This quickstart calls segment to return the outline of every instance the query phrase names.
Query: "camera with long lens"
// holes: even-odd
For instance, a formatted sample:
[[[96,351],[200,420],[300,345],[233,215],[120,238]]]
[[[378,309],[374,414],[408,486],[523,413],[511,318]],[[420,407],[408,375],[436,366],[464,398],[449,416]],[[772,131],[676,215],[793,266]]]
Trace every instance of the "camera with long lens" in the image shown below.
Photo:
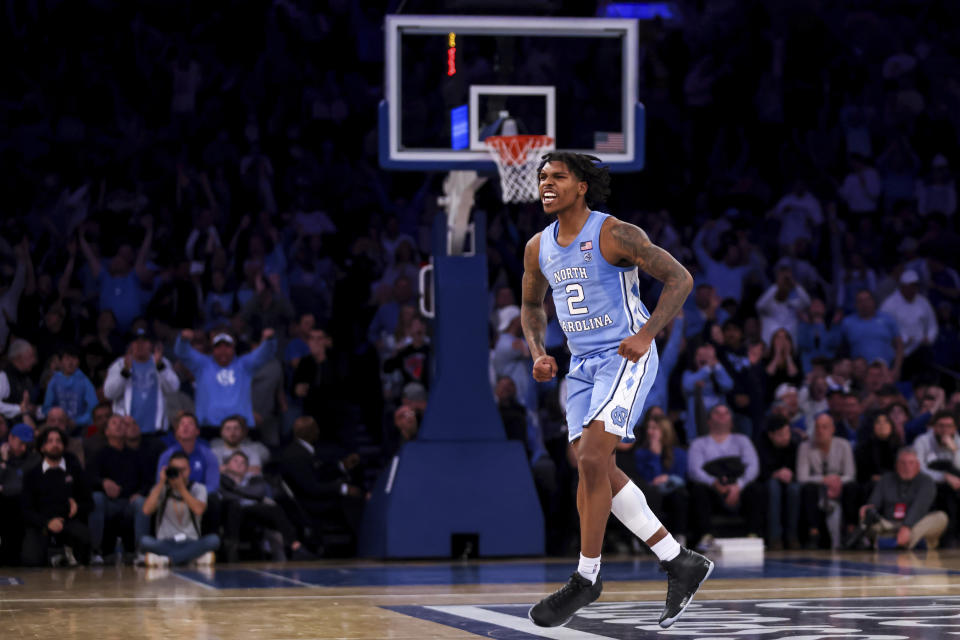
[[[867,509],[864,515],[862,525],[868,528],[880,522],[881,519],[879,514],[875,508],[871,506],[869,509]]]
[[[165,475],[167,480],[171,480],[177,478],[180,472],[179,468],[170,466],[165,469]]]
[[[880,522],[881,518],[875,507],[871,507],[866,510],[862,519],[857,527],[844,542],[844,549],[852,549],[860,547],[868,532],[871,527]]]

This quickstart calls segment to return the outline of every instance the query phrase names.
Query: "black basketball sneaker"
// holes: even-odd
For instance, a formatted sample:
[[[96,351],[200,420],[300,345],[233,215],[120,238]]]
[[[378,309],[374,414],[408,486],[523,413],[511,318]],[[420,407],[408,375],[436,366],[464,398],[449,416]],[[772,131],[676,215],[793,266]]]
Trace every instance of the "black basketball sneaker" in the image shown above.
[[[663,628],[668,628],[676,621],[692,601],[695,594],[710,575],[714,568],[714,563],[705,557],[695,552],[685,548],[681,548],[680,554],[672,560],[660,563],[668,577],[668,590],[665,607],[659,619],[659,625]]]
[[[561,626],[567,623],[579,609],[597,600],[602,593],[602,579],[598,576],[594,585],[576,571],[571,576],[568,583],[552,594],[543,599],[529,610],[528,617],[534,624],[543,627],[552,627]]]

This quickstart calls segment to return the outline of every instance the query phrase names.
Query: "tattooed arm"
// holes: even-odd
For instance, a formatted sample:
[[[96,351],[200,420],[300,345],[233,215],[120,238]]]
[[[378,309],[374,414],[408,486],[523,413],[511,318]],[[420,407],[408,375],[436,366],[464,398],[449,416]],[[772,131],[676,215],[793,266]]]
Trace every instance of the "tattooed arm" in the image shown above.
[[[635,362],[645,353],[656,336],[675,316],[681,308],[693,287],[693,280],[688,271],[667,252],[651,242],[644,231],[633,225],[609,217],[602,226],[600,242],[602,255],[612,264],[623,266],[635,266],[662,282],[664,286],[657,304],[639,333],[621,343],[620,354]]]
[[[533,371],[534,379],[541,382],[553,378],[558,370],[554,357],[547,355],[544,345],[547,319],[543,304],[549,285],[539,268],[540,233],[536,233],[527,243],[524,254],[524,272],[522,283],[521,325],[534,362]]]

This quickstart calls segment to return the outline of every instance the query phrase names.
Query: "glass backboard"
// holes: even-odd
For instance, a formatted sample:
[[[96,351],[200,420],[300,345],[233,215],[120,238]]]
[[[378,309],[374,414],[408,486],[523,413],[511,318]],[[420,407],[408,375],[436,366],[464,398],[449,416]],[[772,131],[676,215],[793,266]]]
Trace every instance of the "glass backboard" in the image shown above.
[[[596,154],[615,171],[636,171],[643,167],[644,113],[637,99],[638,24],[636,20],[599,18],[534,18],[478,16],[387,16],[385,24],[386,53],[385,94],[379,113],[380,161],[385,168],[421,170],[494,169],[482,139],[487,135],[511,132],[551,135],[557,149]]]

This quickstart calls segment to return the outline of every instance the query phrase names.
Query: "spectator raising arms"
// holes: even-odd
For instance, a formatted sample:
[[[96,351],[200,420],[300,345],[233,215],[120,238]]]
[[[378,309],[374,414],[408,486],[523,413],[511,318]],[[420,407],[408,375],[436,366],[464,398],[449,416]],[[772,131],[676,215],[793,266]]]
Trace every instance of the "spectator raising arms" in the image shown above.
[[[254,373],[276,352],[276,342],[273,329],[263,329],[261,344],[257,349],[243,356],[236,357],[234,338],[227,332],[218,332],[213,337],[213,356],[200,353],[189,344],[195,338],[192,330],[183,330],[177,338],[174,350],[178,358],[182,359],[196,378],[197,417],[201,426],[217,428],[224,419],[235,414],[243,416],[249,426],[256,424],[253,413],[251,393],[251,384]]]
[[[797,336],[800,313],[810,305],[810,297],[801,285],[795,282],[792,269],[786,265],[778,267],[776,283],[767,290],[756,303],[757,310],[762,324],[762,338],[767,344],[771,344],[774,333],[781,329],[786,330],[795,341]]]
[[[705,282],[711,285],[721,299],[732,298],[739,302],[743,294],[743,284],[747,274],[753,270],[752,266],[743,263],[739,247],[733,243],[723,243],[723,248],[719,259],[715,259],[704,246],[705,234],[716,224],[711,220],[704,225],[694,238],[693,247],[697,259],[705,275]]]
[[[132,340],[125,356],[113,362],[109,368],[104,386],[104,396],[113,402],[113,412],[119,415],[133,417],[143,434],[163,433],[168,427],[165,405],[165,394],[176,392],[181,384],[171,364],[162,354],[162,347],[159,343],[155,346],[148,331],[143,327],[137,327],[132,333]]]
[[[134,319],[142,314],[146,300],[141,287],[149,287],[154,276],[147,266],[147,260],[153,236],[153,222],[151,216],[145,216],[142,220],[145,231],[142,243],[134,261],[132,248],[125,244],[120,246],[116,255],[104,264],[93,250],[86,237],[85,228],[80,231],[79,236],[80,246],[89,266],[90,272],[99,289],[99,309],[112,311],[120,331],[128,331]]]

